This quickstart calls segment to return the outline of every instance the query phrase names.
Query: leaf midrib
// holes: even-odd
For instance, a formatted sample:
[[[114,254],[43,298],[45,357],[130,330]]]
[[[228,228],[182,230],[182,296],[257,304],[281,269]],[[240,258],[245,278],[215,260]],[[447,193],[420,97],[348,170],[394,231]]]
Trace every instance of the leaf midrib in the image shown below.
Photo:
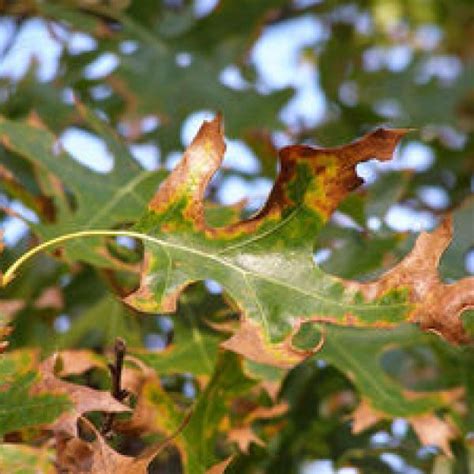
[[[310,293],[287,283],[270,277],[267,275],[263,275],[238,266],[224,259],[210,253],[206,253],[194,248],[181,245],[160,239],[143,233],[129,231],[128,236],[144,240],[168,249],[173,249],[196,255],[202,258],[212,260],[218,264],[228,268],[229,270],[237,272],[243,276],[251,276],[268,282],[273,284],[315,299],[350,309],[357,309],[361,308],[373,310],[380,309],[382,306],[384,309],[393,308],[399,308],[408,306],[408,303],[397,303],[380,305],[378,302],[367,302],[360,304],[349,303],[327,298],[318,292]]]

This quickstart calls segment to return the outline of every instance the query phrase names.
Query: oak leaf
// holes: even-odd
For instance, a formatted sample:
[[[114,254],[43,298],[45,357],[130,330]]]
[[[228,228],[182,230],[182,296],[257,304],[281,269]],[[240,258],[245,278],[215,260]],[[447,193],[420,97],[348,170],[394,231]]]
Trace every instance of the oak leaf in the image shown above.
[[[146,474],[148,471],[148,465],[167,444],[171,440],[169,438],[150,446],[137,456],[133,457],[122,455],[109,446],[105,440],[92,424],[83,418],[82,420],[88,428],[95,435],[95,440],[90,443],[76,437],[66,437],[63,432],[58,438],[57,450],[58,454],[58,464],[60,468],[72,474]]]
[[[94,411],[109,412],[120,412],[129,411],[129,408],[116,400],[112,396],[109,392],[96,390],[89,387],[84,386],[65,381],[56,376],[55,369],[57,355],[53,355],[41,363],[39,367],[39,371],[41,375],[40,379],[33,388],[33,394],[40,394],[45,393],[52,394],[65,394],[72,402],[72,408],[68,411],[64,413],[50,425],[50,429],[56,432],[63,432],[73,436],[77,436],[77,420],[85,413]]]
[[[314,264],[312,254],[314,239],[343,198],[362,182],[355,170],[357,164],[375,157],[381,160],[390,160],[395,146],[407,131],[379,129],[346,146],[325,149],[299,145],[283,148],[279,153],[281,169],[267,202],[254,217],[222,227],[211,227],[205,222],[203,199],[207,185],[221,163],[225,149],[221,120],[219,116],[212,121],[204,123],[178,165],[162,184],[149,205],[148,211],[136,225],[138,231],[147,235],[140,288],[125,299],[127,303],[144,312],[175,312],[178,297],[184,288],[196,280],[212,279],[220,283],[241,310],[240,326],[232,337],[220,345],[260,363],[290,368],[308,356],[295,348],[291,340],[303,323],[309,321],[364,328],[393,328],[404,322],[417,322],[425,329],[434,329],[451,341],[466,341],[459,316],[462,310],[474,305],[474,279],[464,279],[451,286],[441,284],[437,278],[436,263],[451,238],[448,220],[434,234],[422,234],[411,254],[393,270],[376,282],[364,284],[344,280],[326,274]],[[440,298],[446,304],[435,309],[435,302]]]

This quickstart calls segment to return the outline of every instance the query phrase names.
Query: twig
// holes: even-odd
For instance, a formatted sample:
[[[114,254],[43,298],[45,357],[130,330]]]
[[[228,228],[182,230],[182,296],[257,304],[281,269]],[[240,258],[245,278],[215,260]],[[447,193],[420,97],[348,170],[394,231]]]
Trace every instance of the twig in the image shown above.
[[[112,382],[112,386],[111,393],[114,398],[120,402],[122,402],[130,393],[126,390],[121,388],[121,380],[123,367],[123,363],[126,352],[126,345],[124,340],[120,338],[116,338],[114,346],[115,360],[114,364],[109,363],[108,367],[111,374]],[[104,421],[101,431],[102,435],[107,435],[111,432],[114,419],[115,419],[115,413],[108,413]]]

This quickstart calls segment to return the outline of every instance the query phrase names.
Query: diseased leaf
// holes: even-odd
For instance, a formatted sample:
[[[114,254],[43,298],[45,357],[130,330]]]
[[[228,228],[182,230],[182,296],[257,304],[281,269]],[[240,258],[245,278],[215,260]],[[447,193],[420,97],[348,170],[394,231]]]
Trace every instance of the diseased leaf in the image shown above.
[[[293,474],[315,469],[313,461],[324,459],[336,472],[345,468],[367,474],[474,472],[474,308],[471,295],[474,254],[473,176],[474,172],[474,11],[471,0],[400,1],[184,0],[19,0],[0,2],[0,108],[8,126],[0,141],[0,228],[5,230],[6,251],[0,255],[0,267],[6,269],[49,247],[51,253],[33,258],[21,278],[2,277],[0,295],[0,392],[6,407],[22,411],[21,426],[0,436],[0,472],[127,472],[167,472]],[[199,118],[219,109],[225,116],[230,153],[207,187],[203,204],[180,206],[178,194],[155,203],[134,241],[122,237],[137,221]],[[314,172],[329,151],[290,146],[285,166],[276,164],[280,143],[346,144],[383,123],[415,129],[390,162],[357,166],[357,173],[368,178],[367,185],[338,199],[320,197],[338,209],[328,218],[310,199],[328,183]],[[34,393],[42,378],[39,360],[64,347],[50,374],[57,379],[125,395],[134,413],[91,413],[79,421],[80,437],[49,429],[62,414],[43,404],[45,396],[57,407],[67,401],[67,394]],[[107,146],[115,165],[111,173],[90,172],[96,158],[85,148],[63,153],[56,138],[70,134],[83,133]],[[151,316],[127,309],[111,292],[124,298],[136,288],[143,241],[152,272],[143,274]],[[128,345],[120,384],[115,371],[111,385],[105,357],[117,335]],[[242,224],[280,171],[294,176],[279,177],[281,196],[272,195],[267,215],[261,211]],[[190,429],[148,465],[178,425],[191,420]],[[190,151],[193,164],[211,163],[212,147]],[[205,188],[198,173],[169,188]],[[344,162],[320,170],[327,179],[334,169],[334,182],[345,176]],[[134,161],[164,169],[137,183],[143,171]],[[230,209],[219,204],[247,190],[249,198]],[[436,225],[441,227],[416,239],[415,230]],[[247,357],[227,352],[220,344],[233,335],[229,347]],[[283,400],[288,402],[289,410],[278,415]],[[186,419],[193,405],[197,411],[194,420]],[[163,315],[177,302],[173,318]],[[203,217],[185,214],[194,207]],[[71,231],[55,242],[44,241]],[[16,390],[24,381],[30,389]]]
[[[131,473],[142,474],[148,474],[148,465],[167,444],[168,440],[154,444],[146,449],[139,455],[135,457],[122,455],[109,446],[102,436],[91,423],[87,423],[89,430],[93,432],[95,436],[95,440],[89,443],[75,437],[69,438],[60,436],[57,448],[58,450],[58,465],[64,470],[72,474],[127,474]]]
[[[229,441],[234,442],[238,445],[240,451],[248,455],[251,442],[261,446],[266,444],[256,435],[251,426],[254,421],[270,419],[282,416],[287,413],[288,407],[286,401],[268,408],[260,406],[250,411],[240,422],[237,427],[231,429],[228,434]]]
[[[410,419],[410,421],[421,442],[425,445],[433,445],[441,448],[443,452],[449,456],[453,456],[451,450],[449,443],[453,439],[458,435],[457,431],[452,424],[433,415],[423,415]]]
[[[474,306],[474,277],[465,278],[451,284],[444,284],[441,280],[438,273],[438,265],[441,257],[451,241],[452,237],[452,218],[446,217],[436,230],[431,233],[424,232],[420,234],[411,252],[396,266],[377,280],[369,283],[347,283],[347,286],[362,293],[369,300],[377,299],[394,288],[407,288],[410,293],[409,298],[412,305],[412,310],[408,320],[416,322],[424,329],[434,330],[450,341],[461,342],[466,342],[470,339],[464,329],[461,316],[464,311]]]
[[[313,239],[344,197],[362,182],[354,170],[357,163],[376,157],[382,160],[390,159],[394,148],[405,130],[377,130],[349,145],[331,149],[291,146],[280,151],[281,170],[267,202],[256,215],[247,220],[219,228],[209,227],[204,220],[203,197],[207,184],[219,166],[225,149],[220,117],[205,123],[173,172],[163,183],[150,203],[148,212],[137,224],[136,229],[151,236],[145,241],[145,256],[140,288],[126,299],[127,303],[142,311],[173,312],[181,290],[195,280],[211,279],[220,283],[242,311],[240,328],[223,346],[258,362],[283,367],[291,367],[306,357],[292,346],[291,338],[304,321],[318,321],[358,327],[394,327],[406,321],[417,321],[424,329],[435,329],[451,340],[466,340],[459,315],[466,306],[474,304],[473,280],[466,279],[449,286],[442,285],[437,276],[437,261],[452,237],[448,220],[434,234],[422,234],[411,254],[395,268],[375,282],[364,284],[345,281],[325,274],[313,263],[312,254]],[[448,306],[433,305],[441,290]]]

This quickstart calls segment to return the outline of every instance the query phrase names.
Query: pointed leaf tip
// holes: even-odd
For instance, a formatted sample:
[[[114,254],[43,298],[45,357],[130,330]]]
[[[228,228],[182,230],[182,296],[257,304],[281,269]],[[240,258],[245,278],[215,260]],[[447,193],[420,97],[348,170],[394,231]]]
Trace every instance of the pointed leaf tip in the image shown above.
[[[149,204],[149,210],[159,213],[180,202],[185,210],[181,214],[175,215],[173,220],[184,218],[184,220],[192,221],[199,226],[204,226],[204,217],[203,202],[206,188],[210,180],[221,164],[226,147],[224,139],[222,115],[218,114],[210,121],[204,121],[195,137],[185,152],[183,157],[166,180],[162,183],[157,192]]]

